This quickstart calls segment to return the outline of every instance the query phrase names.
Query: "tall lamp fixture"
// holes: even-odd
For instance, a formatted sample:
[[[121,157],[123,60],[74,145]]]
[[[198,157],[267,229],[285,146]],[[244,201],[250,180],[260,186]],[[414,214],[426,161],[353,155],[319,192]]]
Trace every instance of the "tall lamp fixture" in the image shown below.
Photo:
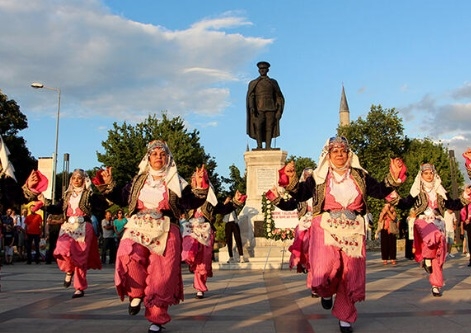
[[[60,108],[61,100],[61,90],[58,88],[47,87],[41,83],[35,82],[31,84],[31,88],[40,89],[45,89],[55,91],[58,93],[58,105],[57,112],[56,127],[55,148],[53,158],[52,182],[52,203],[55,204],[55,194],[57,166],[58,147],[59,131]]]

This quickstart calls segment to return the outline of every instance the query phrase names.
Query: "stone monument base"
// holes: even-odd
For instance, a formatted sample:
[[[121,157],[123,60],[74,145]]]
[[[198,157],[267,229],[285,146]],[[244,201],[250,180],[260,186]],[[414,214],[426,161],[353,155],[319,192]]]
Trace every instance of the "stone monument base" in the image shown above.
[[[262,195],[278,183],[278,170],[282,168],[285,164],[287,152],[279,149],[255,149],[257,150],[247,151],[244,155],[246,165],[247,181],[247,197],[244,208],[239,215],[239,224],[241,231],[241,236],[244,249],[244,263],[232,264],[226,263],[229,258],[227,252],[227,247],[219,249],[219,260],[218,264],[220,269],[233,269],[238,267],[242,268],[250,265],[252,269],[256,266],[261,269],[286,268],[289,258],[289,253],[286,249],[292,244],[287,241],[274,241],[265,239],[264,222],[264,216],[262,212]],[[239,258],[236,249],[233,250],[235,261],[239,262]]]

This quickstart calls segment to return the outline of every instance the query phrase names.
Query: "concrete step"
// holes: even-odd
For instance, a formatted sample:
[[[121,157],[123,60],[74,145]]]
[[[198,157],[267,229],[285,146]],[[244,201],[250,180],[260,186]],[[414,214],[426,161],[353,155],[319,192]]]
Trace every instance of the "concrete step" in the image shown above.
[[[286,258],[282,261],[281,257],[279,258],[272,258],[267,261],[267,260],[252,258],[247,262],[242,263],[236,262],[232,263],[220,262],[213,262],[212,266],[213,270],[289,270],[289,263]]]
[[[257,241],[255,246],[253,248],[246,246],[244,248],[244,262],[240,264],[240,257],[236,249],[233,249],[234,258],[234,262],[228,263],[229,258],[227,246],[220,248],[218,252],[215,255],[216,262],[213,262],[213,269],[228,270],[242,270],[240,269],[254,270],[289,269],[289,264],[290,252],[287,250],[290,244],[271,241],[263,239],[262,241]]]

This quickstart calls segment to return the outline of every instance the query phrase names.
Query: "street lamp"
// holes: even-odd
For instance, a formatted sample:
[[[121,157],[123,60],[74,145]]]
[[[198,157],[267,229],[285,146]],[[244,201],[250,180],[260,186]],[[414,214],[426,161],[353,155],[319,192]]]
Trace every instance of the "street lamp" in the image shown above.
[[[42,84],[42,83],[35,82],[31,84],[31,87],[37,89],[45,89],[55,91],[58,93],[58,104],[56,124],[55,150],[54,152],[53,159],[52,182],[52,204],[55,204],[55,194],[57,166],[58,147],[59,131],[60,108],[61,96],[61,90],[58,88],[54,88],[48,87]]]

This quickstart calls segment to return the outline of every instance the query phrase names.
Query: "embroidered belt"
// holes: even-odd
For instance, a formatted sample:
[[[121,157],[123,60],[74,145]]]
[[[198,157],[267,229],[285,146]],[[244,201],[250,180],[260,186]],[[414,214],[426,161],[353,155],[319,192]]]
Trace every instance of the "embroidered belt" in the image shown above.
[[[83,216],[71,216],[69,217],[67,222],[72,224],[77,223],[83,223],[85,221]]]
[[[67,235],[75,240],[79,242],[84,242],[86,233],[86,224],[83,216],[70,216],[61,226],[59,234],[59,237],[63,235]]]
[[[332,210],[328,211],[328,212],[333,219],[335,219],[339,218],[344,214],[346,218],[351,220],[355,220],[357,215],[360,215],[356,212],[351,210],[343,209],[341,210]]]
[[[147,210],[139,212],[131,217],[125,226],[125,230],[122,239],[130,239],[146,247],[151,251],[161,256],[165,250],[169,231],[170,229],[170,218],[161,214],[161,213],[155,210]]]

